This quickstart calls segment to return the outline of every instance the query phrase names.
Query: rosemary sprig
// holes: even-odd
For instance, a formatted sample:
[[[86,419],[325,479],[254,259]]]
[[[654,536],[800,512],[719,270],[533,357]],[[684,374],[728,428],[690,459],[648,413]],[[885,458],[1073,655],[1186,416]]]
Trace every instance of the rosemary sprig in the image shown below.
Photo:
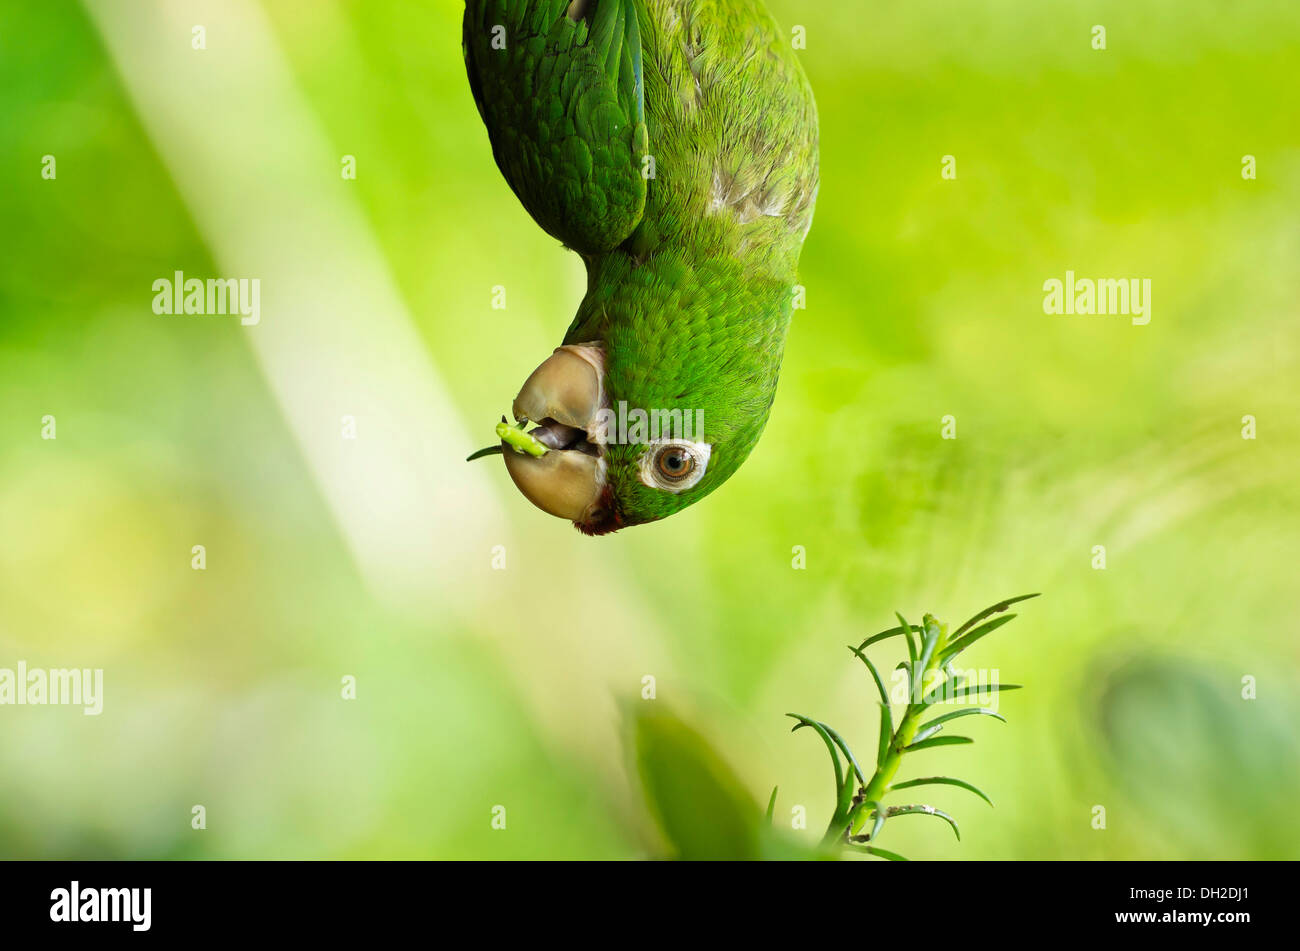
[[[927,785],[948,785],[966,789],[992,805],[992,800],[972,783],[939,775],[894,783],[903,758],[910,753],[942,746],[974,743],[970,737],[940,733],[949,722],[965,716],[988,716],[1006,722],[996,711],[985,707],[964,707],[926,720],[932,706],[939,701],[982,696],[989,692],[1018,689],[1020,684],[966,685],[951,663],[967,648],[1016,617],[1012,613],[984,622],[987,617],[1005,612],[1013,604],[1039,596],[1030,594],[1000,601],[972,617],[949,636],[946,626],[927,613],[919,626],[898,615],[899,625],[864,640],[860,645],[848,648],[868,670],[879,696],[880,718],[875,770],[868,779],[845,740],[825,723],[797,713],[786,714],[797,721],[793,730],[809,727],[822,738],[832,759],[836,788],[835,808],[822,844],[838,844],[889,860],[906,860],[903,856],[875,845],[887,819],[902,815],[919,814],[935,816],[948,823],[960,841],[960,829],[954,817],[927,804],[884,806],[883,801],[890,792]],[[908,659],[898,665],[907,672],[908,699],[897,721],[883,677],[865,652],[869,646],[899,635],[906,639]],[[768,811],[770,816],[777,796],[774,788]]]

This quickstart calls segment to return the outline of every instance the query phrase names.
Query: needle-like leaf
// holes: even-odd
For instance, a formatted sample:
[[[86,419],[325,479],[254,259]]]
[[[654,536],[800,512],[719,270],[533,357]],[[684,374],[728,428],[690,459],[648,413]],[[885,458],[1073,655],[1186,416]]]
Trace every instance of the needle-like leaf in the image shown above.
[[[893,784],[890,790],[897,790],[925,785],[949,785],[963,788],[975,794],[992,806],[993,802],[986,794],[973,785],[964,781],[948,777],[926,777]]]
[[[863,641],[859,646],[858,650],[864,650],[871,645],[891,637],[900,636],[912,630],[920,631],[919,626],[910,626],[909,624],[908,628],[898,627],[888,629],[870,637]],[[908,636],[910,642],[910,632]]]
[[[466,461],[473,461],[491,455],[501,454],[503,451],[503,446],[499,444],[494,446],[490,446],[476,451],[467,457]]]
[[[854,851],[866,853],[887,860],[904,862],[909,861],[907,858],[897,853],[875,846],[849,841],[845,847]]]
[[[849,649],[859,658],[869,671],[877,687],[882,703],[889,705],[889,697],[882,679],[877,669],[861,649],[855,648],[849,645]]]
[[[922,698],[922,705],[932,705],[940,695],[948,696],[948,692],[954,691],[964,683],[965,675],[949,673],[949,680],[942,680],[931,688]]]
[[[900,861],[905,862],[910,860],[900,854],[886,850],[876,846],[866,845],[861,847],[862,850],[868,853],[881,858],[892,861]]]
[[[787,713],[787,716],[794,718],[799,722],[792,728],[792,732],[804,727],[811,727],[821,736],[830,754],[833,764],[836,780],[837,800],[845,786],[844,777],[839,758],[836,745],[823,726],[817,721],[796,713]]]
[[[941,655],[941,661],[948,662],[977,641],[1015,618],[1017,614],[1009,614],[981,625],[950,644],[944,650]]]
[[[916,739],[920,739],[933,734],[926,731],[939,727],[946,722],[961,717],[975,715],[984,715],[991,716],[1005,723],[1005,718],[991,709],[979,707],[968,707],[944,714],[924,724],[918,732]]]
[[[909,660],[914,663],[917,658],[917,648],[913,641],[911,634],[912,630],[921,631],[922,629],[909,624],[904,617],[900,613],[896,612],[896,616],[900,622],[901,630],[905,633],[909,657]]]
[[[944,692],[943,696],[947,699],[956,700],[980,696],[984,694],[1011,690],[1022,689],[1022,685],[1016,684],[974,684],[957,688],[951,693]]]
[[[930,723],[919,729],[913,739],[912,744],[909,744],[909,748],[918,743],[922,742],[942,730],[942,724],[934,723]]]
[[[911,752],[940,746],[972,744],[974,740],[968,737],[952,735],[948,736],[939,736],[913,743],[903,747],[903,752]]]
[[[921,723],[931,704],[977,700],[1002,691],[1019,689],[1020,684],[974,684],[951,663],[962,651],[1015,618],[1013,613],[986,622],[988,616],[1006,611],[1011,605],[1038,596],[1033,594],[1000,601],[969,619],[948,639],[946,626],[927,613],[921,626],[911,624],[898,612],[899,625],[864,640],[859,647],[848,647],[867,669],[878,694],[881,708],[876,768],[868,779],[844,738],[826,724],[800,714],[788,714],[798,721],[793,729],[809,726],[822,737],[835,769],[836,807],[822,844],[835,843],[885,859],[905,862],[907,858],[874,845],[888,817],[912,814],[928,814],[946,821],[960,840],[959,824],[950,815],[929,805],[883,806],[883,801],[889,792],[927,785],[946,785],[964,789],[993,804],[985,792],[962,780],[937,775],[892,784],[904,754],[944,746],[973,744],[971,737],[941,734],[947,721],[970,716],[991,716],[1005,723],[1005,718],[989,706],[962,704]],[[885,639],[902,636],[907,643],[907,657],[895,669],[906,673],[909,696],[896,712],[880,669],[865,653],[867,647]],[[774,814],[776,789],[768,803],[769,823]]]
[[[900,815],[916,814],[931,815],[942,819],[950,825],[959,841],[960,833],[957,822],[948,814],[929,805],[908,805],[891,807],[887,811],[887,816],[891,818]]]
[[[829,734],[851,765],[854,774],[861,785],[867,783],[867,778],[848,745],[836,731],[827,725],[818,721],[820,726]]]
[[[872,829],[869,835],[871,841],[876,840],[885,823],[886,815],[886,811],[882,804],[874,800],[865,804],[873,810],[873,822]]]
[[[960,626],[953,634],[954,641],[974,625],[991,615],[1007,610],[1011,605],[1040,596],[1041,593],[1033,593],[1008,599],[991,606],[978,613]]]

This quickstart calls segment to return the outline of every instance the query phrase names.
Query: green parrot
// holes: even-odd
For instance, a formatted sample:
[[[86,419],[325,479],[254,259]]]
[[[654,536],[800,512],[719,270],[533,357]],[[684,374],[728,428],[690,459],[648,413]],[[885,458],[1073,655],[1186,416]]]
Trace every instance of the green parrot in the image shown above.
[[[733,475],[755,446],[770,414],[793,308],[798,258],[812,220],[818,185],[818,121],[812,91],[787,35],[778,28],[759,0],[466,0],[463,41],[468,78],[498,166],[522,205],[546,232],[583,257],[588,273],[587,291],[559,347],[528,377],[512,406],[515,423],[496,427],[501,443],[473,456],[500,452],[515,486],[535,505],[593,536],[670,516],[705,496]]]

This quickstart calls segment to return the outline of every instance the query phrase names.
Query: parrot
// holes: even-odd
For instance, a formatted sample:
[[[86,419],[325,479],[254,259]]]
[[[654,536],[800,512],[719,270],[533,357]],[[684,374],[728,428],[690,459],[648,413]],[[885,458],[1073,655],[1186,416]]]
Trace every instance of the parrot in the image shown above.
[[[592,536],[673,516],[725,483],[749,456],[769,418],[796,299],[798,258],[812,222],[819,184],[818,119],[812,91],[789,34],[782,33],[760,0],[466,0],[462,42],[469,84],[498,169],[535,224],[584,261],[588,285],[560,345],[529,375],[496,431],[500,443],[469,456],[501,454],[512,482],[529,502]]]

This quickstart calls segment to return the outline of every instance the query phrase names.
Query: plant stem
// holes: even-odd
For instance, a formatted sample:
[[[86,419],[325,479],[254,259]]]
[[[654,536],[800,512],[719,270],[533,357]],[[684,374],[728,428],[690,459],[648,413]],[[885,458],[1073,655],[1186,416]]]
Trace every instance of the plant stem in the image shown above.
[[[871,778],[855,799],[855,805],[849,815],[845,834],[850,836],[858,835],[874,815],[870,804],[882,802],[898,770],[904,750],[914,739],[923,714],[929,710],[929,704],[923,702],[924,690],[928,675],[941,670],[940,654],[946,645],[947,629],[930,615],[923,618],[923,650],[916,663],[925,662],[919,673],[914,664],[909,679],[910,700],[902,717],[898,722],[884,756],[880,760]]]

